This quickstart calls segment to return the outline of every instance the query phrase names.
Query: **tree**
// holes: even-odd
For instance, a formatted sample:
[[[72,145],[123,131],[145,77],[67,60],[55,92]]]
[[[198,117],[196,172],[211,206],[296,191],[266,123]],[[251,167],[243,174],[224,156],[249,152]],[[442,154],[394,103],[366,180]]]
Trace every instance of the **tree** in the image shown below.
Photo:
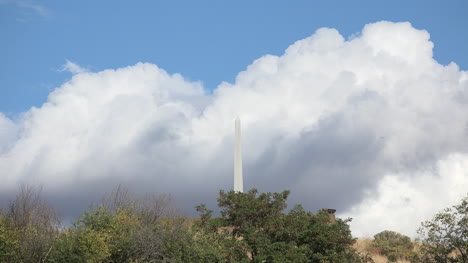
[[[229,260],[240,262],[250,261],[255,262],[361,262],[361,258],[352,247],[354,240],[351,235],[348,224],[349,220],[338,219],[333,224],[328,213],[324,211],[314,214],[307,212],[300,206],[293,208],[287,215],[284,212],[289,191],[284,191],[280,193],[259,193],[255,188],[245,193],[240,193],[232,191],[228,192],[221,191],[218,200],[218,204],[221,209],[221,218],[209,219],[210,211],[203,205],[196,207],[201,214],[201,223],[207,231],[215,234],[214,238],[218,242],[224,242],[229,244],[221,247],[227,248],[226,254]]]
[[[49,262],[170,262],[222,262],[215,246],[206,238],[193,232],[187,219],[181,216],[177,209],[172,208],[170,196],[164,195],[147,194],[140,198],[134,197],[124,186],[120,186],[110,194],[104,197],[99,205],[93,206],[82,214],[80,218],[65,232],[60,235],[49,258]]]
[[[8,222],[4,211],[0,210],[0,262],[9,262],[14,259],[17,253],[18,249],[18,245],[17,238],[14,231],[9,228]]]
[[[390,262],[395,262],[399,259],[407,260],[413,257],[414,252],[413,251],[414,245],[409,237],[393,231],[386,230],[374,235],[372,246],[378,249],[381,254],[387,256]]]
[[[432,220],[426,221],[422,223],[418,231],[419,239],[422,244],[421,249],[421,257],[423,262],[433,263],[459,262],[468,263],[468,195],[460,201],[461,203],[450,208],[447,208],[435,215]]]
[[[8,209],[2,213],[0,220],[0,249],[5,250],[6,254],[0,254],[0,262],[42,262],[46,259],[52,248],[53,243],[58,235],[60,227],[60,221],[56,212],[43,197],[41,189],[37,189],[26,185],[22,185],[19,192],[14,200],[10,201]]]
[[[48,258],[47,262],[54,263],[68,262],[69,263],[80,263],[102,262],[110,256],[110,250],[107,243],[107,235],[99,232],[88,229],[77,230],[73,229],[61,234],[54,244],[54,246]]]

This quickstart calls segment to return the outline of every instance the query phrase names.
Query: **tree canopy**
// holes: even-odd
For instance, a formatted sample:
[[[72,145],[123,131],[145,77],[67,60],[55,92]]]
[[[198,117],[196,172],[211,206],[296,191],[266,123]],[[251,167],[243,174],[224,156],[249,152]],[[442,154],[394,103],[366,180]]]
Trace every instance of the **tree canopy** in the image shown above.
[[[422,244],[421,248],[422,256],[422,261],[429,263],[435,262],[440,263],[457,262],[468,263],[468,195],[462,199],[460,203],[452,207],[444,209],[444,210],[438,213],[430,220],[423,222],[418,230],[419,240]]]
[[[230,255],[230,259],[239,262],[362,262],[362,257],[351,247],[355,240],[351,235],[348,223],[351,219],[332,221],[327,211],[321,211],[316,214],[305,211],[299,204],[287,213],[284,212],[289,191],[284,191],[280,193],[259,193],[255,188],[245,193],[220,191],[218,201],[221,212],[221,218],[210,218],[211,211],[202,205],[197,208],[201,213],[201,226],[205,233],[218,233],[220,228],[224,230],[216,236],[218,242],[230,244],[224,246],[229,249],[226,253]]]

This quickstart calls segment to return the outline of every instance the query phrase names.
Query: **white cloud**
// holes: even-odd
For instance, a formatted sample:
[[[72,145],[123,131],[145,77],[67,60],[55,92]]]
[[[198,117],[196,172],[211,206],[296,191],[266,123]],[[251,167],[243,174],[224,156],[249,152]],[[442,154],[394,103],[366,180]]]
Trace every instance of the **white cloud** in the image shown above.
[[[468,171],[468,154],[452,154],[438,161],[434,169],[418,171],[412,174],[395,174],[384,176],[380,181],[377,188],[368,192],[364,201],[351,208],[348,212],[339,214],[344,218],[349,217],[354,218],[351,224],[353,235],[364,237],[370,237],[384,230],[391,230],[417,237],[416,231],[420,226],[420,222],[432,219],[435,213],[445,208],[459,203],[467,193],[468,185],[467,175]]]
[[[41,16],[46,17],[47,17],[51,14],[50,13],[49,9],[44,6],[37,3],[35,1],[31,1],[17,0],[16,2],[17,6],[21,8],[33,10],[33,11]]]
[[[17,132],[17,127],[15,123],[6,117],[4,114],[0,113],[0,155],[5,152],[9,150],[16,138],[15,137],[18,131]]]
[[[15,125],[16,134],[0,141],[9,147],[0,147],[0,165],[3,180],[0,191],[10,191],[20,181],[39,183],[62,198],[71,192],[102,191],[118,182],[127,182],[141,189],[173,192],[189,208],[215,196],[218,188],[231,188],[233,120],[238,114],[242,119],[244,160],[245,190],[254,187],[264,191],[292,190],[291,201],[303,203],[308,210],[330,207],[355,218],[354,232],[369,234],[357,218],[368,218],[376,225],[371,230],[387,227],[385,210],[395,195],[410,195],[411,205],[421,206],[421,216],[437,211],[433,205],[436,201],[439,207],[451,205],[463,189],[448,197],[445,192],[431,192],[427,189],[435,185],[467,185],[468,125],[468,72],[460,70],[456,64],[441,65],[432,58],[432,44],[426,31],[414,29],[409,23],[380,22],[365,26],[361,34],[347,41],[334,29],[320,28],[315,34],[288,47],[282,56],[267,55],[258,59],[237,76],[235,83],[223,83],[210,95],[206,95],[200,83],[187,81],[179,74],[169,74],[155,65],[142,63],[124,68],[92,73],[67,60],[64,68],[75,75],[51,94],[44,106],[28,111]],[[401,229],[406,231],[420,219],[415,216],[402,219]],[[395,215],[403,215],[409,209],[396,200]],[[0,116],[0,122],[9,123],[8,119]],[[394,187],[400,187],[402,191],[390,192]],[[371,208],[379,213],[365,214]],[[428,186],[419,184],[423,177]]]
[[[61,71],[67,71],[73,74],[77,74],[82,73],[89,72],[89,70],[80,66],[79,65],[68,60],[66,60],[66,63],[62,66]]]
[[[34,14],[36,14],[44,18],[45,18],[49,17],[51,13],[49,9],[45,6],[33,0],[0,0],[0,5],[6,5],[11,4],[24,11],[21,17],[16,18],[17,21],[22,22],[28,22],[30,19],[30,12],[25,12],[29,10]]]

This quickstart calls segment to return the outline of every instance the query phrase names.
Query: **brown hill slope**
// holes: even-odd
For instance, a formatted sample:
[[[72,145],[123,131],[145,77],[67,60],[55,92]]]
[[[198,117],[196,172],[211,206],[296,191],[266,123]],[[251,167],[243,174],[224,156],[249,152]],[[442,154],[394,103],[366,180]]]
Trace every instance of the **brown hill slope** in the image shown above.
[[[371,246],[372,240],[373,239],[358,239],[356,243],[354,244],[354,248],[358,250],[359,252],[364,254],[369,253],[374,261],[376,262],[374,263],[387,263],[388,261],[386,256],[379,254],[378,250],[377,250]],[[399,260],[396,262],[401,263],[410,263],[410,261],[403,260]]]

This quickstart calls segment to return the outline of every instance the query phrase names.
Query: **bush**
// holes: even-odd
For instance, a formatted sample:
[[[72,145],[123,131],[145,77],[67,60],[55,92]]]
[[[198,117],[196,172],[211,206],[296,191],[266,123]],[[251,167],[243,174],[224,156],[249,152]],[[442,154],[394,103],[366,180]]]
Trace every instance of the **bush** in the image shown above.
[[[106,240],[107,236],[102,233],[88,229],[83,229],[81,230],[73,230],[68,232],[62,233],[55,243],[47,262],[55,263],[66,262],[72,263],[91,262],[101,262],[110,256],[110,251]]]
[[[388,260],[391,262],[396,262],[398,259],[403,260],[408,260],[413,257],[414,252],[413,251],[414,245],[409,237],[393,231],[386,230],[375,235],[372,245],[373,247],[377,248],[380,254],[387,256]]]

